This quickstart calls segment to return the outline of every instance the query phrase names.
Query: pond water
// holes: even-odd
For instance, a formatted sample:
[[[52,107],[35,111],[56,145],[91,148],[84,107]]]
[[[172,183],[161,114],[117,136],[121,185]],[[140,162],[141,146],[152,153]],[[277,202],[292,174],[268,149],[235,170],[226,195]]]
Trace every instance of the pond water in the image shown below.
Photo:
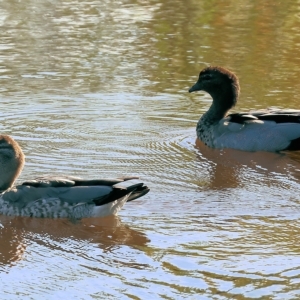
[[[197,79],[200,69],[211,64],[230,68],[240,77],[241,96],[235,112],[268,107],[283,108],[299,108],[300,24],[300,1],[264,1],[232,0],[228,1],[152,0],[87,1],[72,0],[58,1],[21,0],[0,2],[0,117],[0,132],[14,137],[21,145],[26,156],[26,164],[19,181],[47,174],[69,174],[86,178],[115,177],[123,175],[139,175],[152,190],[146,196],[127,204],[117,217],[83,220],[76,223],[65,220],[0,217],[0,299],[168,299],[296,299],[300,297],[300,252],[298,243],[300,231],[300,153],[250,153],[231,150],[214,150],[195,143],[195,127],[200,115],[208,109],[212,99],[205,93],[188,94],[188,89]]]

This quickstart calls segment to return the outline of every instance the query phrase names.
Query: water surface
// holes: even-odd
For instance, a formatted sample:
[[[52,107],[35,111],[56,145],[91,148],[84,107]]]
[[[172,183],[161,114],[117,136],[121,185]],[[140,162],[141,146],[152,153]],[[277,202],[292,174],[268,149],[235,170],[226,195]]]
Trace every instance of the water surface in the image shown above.
[[[300,153],[249,153],[231,150],[214,150],[195,144],[195,125],[200,115],[208,109],[212,99],[204,93],[187,94],[188,88],[195,83],[200,69],[213,63],[233,69],[240,78],[241,97],[235,111],[265,108],[298,108],[300,51],[299,8],[297,1],[207,1],[87,1],[29,1],[4,1],[0,5],[0,69],[1,133],[12,135],[21,145],[26,156],[26,165],[19,182],[45,174],[70,174],[87,178],[139,175],[152,189],[148,195],[125,206],[119,216],[73,223],[67,220],[58,220],[0,217],[0,298],[7,299],[178,299],[295,299],[300,297],[299,205]]]

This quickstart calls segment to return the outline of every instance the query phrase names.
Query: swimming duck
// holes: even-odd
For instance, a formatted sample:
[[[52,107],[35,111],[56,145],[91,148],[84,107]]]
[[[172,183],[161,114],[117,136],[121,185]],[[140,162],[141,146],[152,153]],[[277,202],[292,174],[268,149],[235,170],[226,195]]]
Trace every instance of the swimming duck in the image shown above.
[[[0,135],[0,214],[16,216],[44,217],[49,218],[63,218],[78,219],[90,217],[99,217],[109,215],[116,215],[125,203],[141,197],[149,192],[149,188],[142,183],[137,177],[125,177],[114,179],[100,179],[86,180],[71,176],[46,176],[24,182],[21,185],[13,186],[14,182],[21,172],[24,166],[25,157],[18,143],[10,137],[6,135]]]
[[[236,75],[230,71],[224,68],[211,66],[204,69],[200,72],[198,80],[195,85],[190,88],[189,93],[202,90],[209,93],[213,100],[212,104],[207,112],[203,114],[197,124],[196,130],[198,139],[208,146],[214,148],[231,148],[246,151],[265,151],[274,152],[286,150],[300,150],[300,110],[264,110],[246,113],[239,113],[227,114],[230,109],[236,105],[240,92],[240,88],[238,79]]]

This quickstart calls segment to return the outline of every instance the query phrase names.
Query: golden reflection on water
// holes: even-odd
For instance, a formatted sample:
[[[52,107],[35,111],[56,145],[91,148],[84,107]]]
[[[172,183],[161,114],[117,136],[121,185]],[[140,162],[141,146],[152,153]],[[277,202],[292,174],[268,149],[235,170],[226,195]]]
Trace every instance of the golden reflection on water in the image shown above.
[[[0,257],[1,299],[16,299],[16,295],[25,296],[82,299],[155,299],[159,298],[178,299],[298,299],[300,294],[298,237],[299,233],[299,153],[248,153],[231,150],[213,150],[195,142],[195,128],[198,118],[211,104],[210,96],[199,93],[191,96],[187,91],[205,65],[218,64],[232,69],[240,78],[241,98],[235,110],[240,111],[269,107],[299,108],[299,6],[297,1],[171,1],[167,0],[123,1],[86,1],[70,0],[44,1],[31,0],[27,1],[7,1],[0,4],[0,51],[1,133],[10,134],[20,142],[28,159],[21,180],[49,173],[65,173],[86,177],[138,175],[150,186],[151,192],[145,197],[127,205],[118,217],[72,223],[67,220],[46,220],[0,217]]]
[[[260,152],[245,152],[233,149],[225,149],[221,150],[217,149],[211,149],[206,146],[197,138],[195,144],[198,151],[199,149],[199,160],[207,160],[214,164],[214,166],[211,171],[210,185],[208,186],[212,189],[218,189],[236,187],[246,181],[245,174],[241,171],[244,169],[249,169],[247,172],[251,170],[257,170],[267,178],[268,176],[271,181],[273,176],[276,175],[286,176],[290,175],[294,176],[294,180],[299,179],[300,173],[300,153],[287,152],[279,154],[278,153]]]
[[[1,239],[3,247],[1,249],[1,265],[3,266],[7,264],[11,265],[16,262],[23,259],[26,252],[27,244],[35,243],[40,244],[44,244],[44,240],[49,238],[60,243],[70,243],[73,239],[86,241],[95,244],[105,252],[109,252],[121,245],[126,245],[132,247],[143,247],[150,241],[144,234],[130,228],[121,222],[119,218],[115,216],[111,216],[99,219],[84,219],[75,223],[62,219],[42,219],[15,217],[1,216],[1,222],[2,226],[1,233]],[[54,250],[56,246],[47,243],[49,250]]]

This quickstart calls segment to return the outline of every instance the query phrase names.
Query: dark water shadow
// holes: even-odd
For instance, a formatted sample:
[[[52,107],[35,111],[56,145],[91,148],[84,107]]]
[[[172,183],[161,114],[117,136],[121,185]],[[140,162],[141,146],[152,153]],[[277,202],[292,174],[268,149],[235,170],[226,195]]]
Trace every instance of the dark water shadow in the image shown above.
[[[103,218],[93,218],[80,220],[76,224],[64,219],[44,219],[24,217],[18,217],[0,216],[0,238],[1,242],[0,249],[0,265],[13,265],[24,258],[28,244],[34,243],[45,246],[51,250],[59,248],[64,251],[64,244],[70,241],[86,241],[95,244],[105,252],[110,252],[119,247],[125,245],[134,248],[139,248],[144,246],[150,241],[145,234],[133,229],[122,223],[117,216],[111,216]]]

